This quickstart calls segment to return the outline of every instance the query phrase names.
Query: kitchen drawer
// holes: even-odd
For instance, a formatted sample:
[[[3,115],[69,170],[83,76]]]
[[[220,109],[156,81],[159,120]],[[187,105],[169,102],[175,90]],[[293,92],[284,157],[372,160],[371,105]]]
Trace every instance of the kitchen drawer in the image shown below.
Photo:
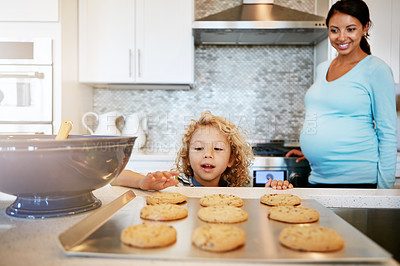
[[[133,153],[131,156],[129,161],[126,167],[126,169],[145,174],[149,172],[162,171],[173,169],[175,160],[176,154],[137,154]]]

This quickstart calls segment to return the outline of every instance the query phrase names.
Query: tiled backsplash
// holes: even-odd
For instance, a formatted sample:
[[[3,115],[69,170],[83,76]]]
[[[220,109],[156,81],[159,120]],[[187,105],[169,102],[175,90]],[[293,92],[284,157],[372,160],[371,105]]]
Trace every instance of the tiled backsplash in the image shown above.
[[[301,129],[304,113],[304,96],[313,79],[313,46],[214,46],[207,45],[195,47],[195,82],[192,90],[186,91],[94,89],[94,112],[101,113],[116,110],[125,115],[135,112],[142,111],[148,115],[148,131],[146,149],[153,151],[167,152],[177,149],[180,145],[181,137],[190,119],[197,119],[204,110],[211,110],[213,114],[226,117],[241,127],[247,130],[250,140],[275,139],[297,139]],[[240,5],[241,0],[215,0],[211,1],[196,0],[196,14],[206,6],[215,6],[214,3],[226,4],[225,8],[233,6],[226,3],[235,2]],[[286,2],[300,5],[304,8],[303,2],[312,2],[312,9],[314,1],[281,1],[276,2]]]

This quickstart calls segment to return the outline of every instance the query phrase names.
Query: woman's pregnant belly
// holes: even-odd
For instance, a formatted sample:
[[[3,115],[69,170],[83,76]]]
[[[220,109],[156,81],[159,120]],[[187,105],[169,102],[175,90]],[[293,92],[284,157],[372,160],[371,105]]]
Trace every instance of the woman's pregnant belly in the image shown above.
[[[343,161],[354,160],[356,161],[363,160],[371,162],[378,162],[377,141],[376,134],[372,124],[363,118],[345,117],[319,117],[313,121],[307,120],[304,122],[302,131],[300,137],[300,142],[302,150],[307,159],[314,165],[329,161]]]

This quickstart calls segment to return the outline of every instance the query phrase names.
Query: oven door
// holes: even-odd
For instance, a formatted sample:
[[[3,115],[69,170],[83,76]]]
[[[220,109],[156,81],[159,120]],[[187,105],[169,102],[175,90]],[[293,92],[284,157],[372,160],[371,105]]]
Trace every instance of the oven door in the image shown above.
[[[52,66],[40,66],[6,65],[0,65],[0,123],[42,123],[46,124],[52,122]]]

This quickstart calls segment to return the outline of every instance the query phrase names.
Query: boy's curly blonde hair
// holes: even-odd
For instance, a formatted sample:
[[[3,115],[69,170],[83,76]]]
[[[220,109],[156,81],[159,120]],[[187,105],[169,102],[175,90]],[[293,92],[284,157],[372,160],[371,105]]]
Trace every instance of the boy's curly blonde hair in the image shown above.
[[[212,126],[218,129],[227,137],[231,150],[230,158],[234,157],[234,162],[231,167],[228,167],[220,177],[227,182],[230,187],[239,187],[248,182],[249,180],[249,167],[251,164],[254,157],[250,143],[247,142],[245,138],[247,135],[243,130],[239,130],[236,126],[225,118],[212,115],[210,111],[205,111],[198,120],[192,120],[185,133],[182,139],[182,145],[177,155],[175,162],[178,171],[188,176],[193,176],[193,171],[189,163],[189,150],[191,138],[198,128],[204,126]]]

